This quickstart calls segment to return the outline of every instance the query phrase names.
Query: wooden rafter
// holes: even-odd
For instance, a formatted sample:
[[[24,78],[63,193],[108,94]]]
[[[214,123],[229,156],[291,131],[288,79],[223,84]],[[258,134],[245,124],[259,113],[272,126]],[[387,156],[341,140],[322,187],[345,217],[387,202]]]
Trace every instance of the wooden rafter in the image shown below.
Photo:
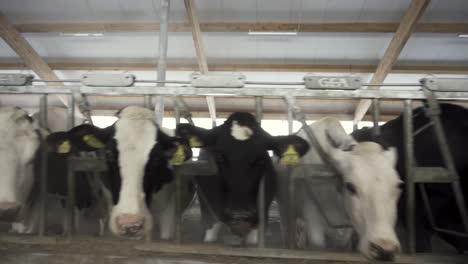
[[[186,10],[187,14],[192,30],[192,34],[197,57],[197,61],[199,66],[200,73],[204,74],[208,73],[208,66],[201,35],[200,25],[196,11],[194,0],[184,0]],[[211,119],[212,119],[213,127],[216,126],[216,111],[215,100],[213,96],[207,96],[206,99]]]
[[[9,22],[7,18],[0,11],[0,35],[4,40],[16,53],[23,61],[27,67],[36,73],[41,79],[54,81],[59,80],[58,76],[55,74],[51,68],[39,55],[27,41]],[[61,95],[56,95],[64,105],[68,105],[67,98]],[[63,83],[59,82],[54,82],[49,85],[63,85]]]
[[[210,64],[211,71],[239,71],[243,72],[254,71],[285,72],[334,72],[357,73],[373,73],[377,70],[377,65],[327,64],[289,64],[272,63],[268,64]],[[54,70],[72,70],[107,71],[112,70],[135,71],[154,71],[157,66],[156,64],[140,62],[101,62],[97,59],[89,62],[64,60],[63,62],[49,62],[48,65]],[[449,66],[441,64],[441,65],[434,64],[429,66],[427,65],[394,65],[391,70],[391,73],[434,74],[468,74],[468,66]],[[194,71],[199,70],[198,64],[186,63],[168,63],[167,69],[173,71]],[[12,70],[31,69],[23,63],[0,61],[0,70]]]
[[[393,37],[370,82],[373,84],[382,84],[386,77],[391,71],[393,66],[412,33],[419,19],[424,12],[430,1],[431,0],[412,0],[401,21],[396,32]],[[371,100],[366,99],[364,100],[360,100],[355,112],[354,122],[359,122],[363,117],[371,105]],[[378,89],[381,87],[375,86],[369,88]]]
[[[155,22],[82,22],[78,23],[48,23],[26,24],[17,24],[13,25],[20,33],[66,33],[89,32],[150,32],[159,31],[159,23]],[[400,24],[394,23],[383,22],[378,23],[372,22],[364,22],[356,23],[352,22],[332,23],[306,23],[300,23],[300,32],[352,32],[375,33],[388,33],[395,32]],[[200,30],[203,32],[236,32],[261,31],[290,31],[297,30],[299,24],[288,22],[269,22],[259,23],[225,22],[211,22],[209,23],[200,23]],[[420,23],[415,26],[414,32],[425,33],[468,33],[468,23],[450,22],[442,23]],[[169,31],[174,32],[191,32],[192,30],[190,23],[169,23]]]

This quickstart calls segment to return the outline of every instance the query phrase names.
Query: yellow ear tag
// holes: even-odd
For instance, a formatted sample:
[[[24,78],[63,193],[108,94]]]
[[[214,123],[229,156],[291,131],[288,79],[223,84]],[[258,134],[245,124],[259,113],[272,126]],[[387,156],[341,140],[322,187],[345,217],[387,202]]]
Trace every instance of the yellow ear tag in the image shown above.
[[[71,145],[69,141],[67,140],[60,144],[57,148],[56,153],[64,154],[69,153],[71,149]]]
[[[105,146],[102,142],[92,135],[87,134],[89,135],[83,135],[83,140],[88,146],[99,149],[102,148],[106,147]]]
[[[288,147],[286,151],[282,154],[280,162],[284,165],[294,165],[298,164],[299,160],[299,155],[293,145],[288,145]]]
[[[203,146],[203,145],[199,139],[199,138],[195,136],[191,136],[193,137],[190,137],[189,142],[190,147],[194,148],[198,148]]]
[[[178,145],[176,150],[169,162],[172,165],[176,166],[180,165],[184,162],[186,158],[183,146],[182,145]]]

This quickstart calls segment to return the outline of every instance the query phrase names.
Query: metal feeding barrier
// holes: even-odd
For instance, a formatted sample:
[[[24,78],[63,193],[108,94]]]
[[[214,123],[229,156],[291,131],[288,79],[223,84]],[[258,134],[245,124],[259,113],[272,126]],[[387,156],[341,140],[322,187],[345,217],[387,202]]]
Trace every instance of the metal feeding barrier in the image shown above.
[[[291,134],[293,119],[299,120],[313,147],[320,149],[314,133],[306,123],[305,115],[295,101],[296,98],[320,99],[371,99],[374,105],[373,109],[374,133],[379,134],[378,124],[381,100],[404,100],[404,137],[405,143],[407,226],[409,252],[413,254],[415,243],[414,219],[415,189],[416,183],[424,190],[423,183],[446,182],[451,184],[465,229],[465,233],[437,228],[431,215],[430,221],[436,231],[467,237],[468,229],[468,219],[459,180],[439,118],[438,99],[468,100],[468,79],[425,79],[419,84],[388,84],[378,85],[387,87],[404,86],[421,87],[421,89],[395,90],[387,89],[381,90],[361,89],[376,84],[363,84],[359,79],[352,77],[306,76],[303,82],[290,83],[250,82],[240,75],[216,76],[214,83],[209,76],[192,75],[192,83],[196,86],[185,86],[190,82],[178,81],[144,81],[158,86],[134,86],[140,81],[128,74],[124,75],[104,76],[87,75],[86,80],[79,84],[54,86],[42,85],[32,85],[36,82],[47,82],[47,80],[34,80],[30,76],[0,75],[0,94],[39,94],[40,121],[42,126],[47,125],[47,98],[49,94],[64,94],[68,96],[69,102],[68,109],[69,127],[73,126],[74,104],[83,105],[82,110],[89,113],[89,106],[86,101],[87,95],[104,95],[109,96],[138,95],[144,97],[144,105],[150,109],[152,95],[162,99],[165,95],[173,97],[176,113],[176,119],[184,118],[193,124],[191,113],[182,97],[193,96],[254,97],[258,122],[262,120],[263,98],[284,98],[287,104],[289,130]],[[447,169],[443,168],[428,168],[416,167],[414,159],[413,149],[412,100],[424,100],[428,102],[428,110]],[[178,216],[182,215],[181,196],[181,177],[189,177],[216,174],[213,165],[202,161],[190,161],[176,167],[176,211]],[[294,248],[295,235],[294,188],[293,174],[302,174],[302,177],[312,177],[314,172],[309,163],[302,166],[289,167],[289,211],[287,229],[288,238],[286,240],[289,248]],[[47,170],[46,165],[46,154],[44,149],[41,153],[42,167],[41,180],[39,236],[45,236]],[[81,158],[73,157],[68,175],[68,190],[74,189],[73,173],[78,170],[95,171],[103,171],[102,163]],[[262,180],[258,197],[259,209],[259,247],[265,247],[265,224],[267,216],[265,214],[264,183]],[[69,236],[73,235],[73,191],[67,196]],[[337,173],[333,163],[324,152],[320,151],[328,166],[316,169],[331,177]],[[177,219],[175,241],[181,243],[181,219]],[[163,116],[164,106],[160,105],[163,100],[155,100],[156,115]],[[427,196],[423,191],[423,203],[429,214],[431,211]],[[177,86],[161,86],[168,83],[185,84]],[[61,80],[59,81],[77,83],[76,80]],[[217,87],[224,83],[227,87]],[[209,111],[212,118],[215,112]],[[146,241],[152,241],[149,236]]]

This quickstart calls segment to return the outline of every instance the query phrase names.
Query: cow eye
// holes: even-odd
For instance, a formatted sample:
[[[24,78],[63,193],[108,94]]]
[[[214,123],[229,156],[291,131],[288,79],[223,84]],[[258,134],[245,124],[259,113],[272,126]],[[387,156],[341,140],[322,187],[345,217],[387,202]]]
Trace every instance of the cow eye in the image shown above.
[[[357,195],[357,190],[355,185],[349,182],[346,182],[345,185],[346,190],[351,194],[349,195]]]

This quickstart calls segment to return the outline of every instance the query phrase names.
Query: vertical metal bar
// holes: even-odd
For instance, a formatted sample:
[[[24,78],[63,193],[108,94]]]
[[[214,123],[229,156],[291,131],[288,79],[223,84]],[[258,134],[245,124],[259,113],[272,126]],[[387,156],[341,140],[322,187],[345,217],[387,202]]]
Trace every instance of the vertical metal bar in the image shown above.
[[[287,248],[292,249],[296,249],[296,228],[295,195],[295,179],[293,176],[293,169],[292,165],[287,167],[288,183],[288,197],[287,201],[288,205],[287,210],[287,226],[286,230]]]
[[[288,197],[287,201],[288,205],[287,210],[287,226],[286,231],[287,247],[290,249],[296,249],[296,225],[295,202],[295,180],[293,177],[293,170],[292,166],[287,166],[288,186]],[[288,121],[288,134],[292,134],[293,132],[294,109],[293,109],[296,105],[295,98],[291,97],[286,99],[288,107],[288,115],[287,113]]]
[[[182,177],[178,172],[178,167],[176,167],[176,171],[175,186],[176,189],[175,194],[175,222],[174,231],[175,237],[174,237],[176,244],[180,244],[182,240],[182,232],[181,228],[182,222]],[[180,124],[180,113],[179,109],[175,104],[174,108],[175,112],[176,124]]]
[[[161,0],[160,9],[160,19],[159,42],[159,54],[157,74],[157,80],[160,82],[166,80],[167,57],[168,35],[169,9],[170,9],[170,0]],[[156,123],[161,125],[164,115],[164,96],[156,96],[155,109],[156,119]],[[159,87],[163,87],[165,83],[158,83],[157,86]]]
[[[74,229],[75,225],[75,214],[74,210],[75,200],[74,176],[74,162],[72,161],[73,162],[68,162],[67,171],[67,238],[70,239],[74,235],[75,231]]]
[[[406,220],[407,232],[408,254],[415,254],[415,194],[414,173],[413,175],[415,161],[414,160],[413,138],[412,107],[412,101],[407,99],[408,100],[404,100],[404,107],[403,118],[404,124],[403,128],[404,132],[405,162],[405,166],[406,182],[405,186],[406,190]]]
[[[379,99],[375,98],[373,100],[372,98],[372,103],[373,109],[372,107],[373,128],[374,134],[375,136],[379,136],[381,132],[380,129],[379,123],[380,117],[380,103]]]
[[[175,243],[180,244],[182,240],[181,228],[182,214],[182,203],[181,205],[182,199],[181,200],[182,190],[182,179],[180,175],[176,172],[176,177],[175,182],[176,186],[175,199],[175,205],[176,203],[175,212],[176,215],[175,220],[175,224],[174,228],[175,236]]]
[[[440,111],[439,106],[437,101],[431,92],[424,88],[424,90],[428,98],[428,102],[430,107],[429,112],[430,110],[429,116],[432,122],[437,141],[441,152],[444,163],[451,175],[455,179],[451,183],[451,185],[459,212],[461,217],[465,232],[468,232],[468,216],[465,202],[462,190],[460,186],[460,179],[448,144],[444,129],[443,129],[439,115]]]
[[[47,205],[47,152],[45,147],[42,147],[40,152],[41,156],[40,163],[41,161],[40,188],[39,211],[39,236],[45,236],[46,234]],[[47,93],[40,96],[39,106],[40,114],[40,123],[41,127],[46,128],[47,126]]]
[[[293,132],[293,123],[294,117],[293,112],[291,107],[288,107],[287,119],[288,123],[288,134],[292,134]]]
[[[266,225],[268,222],[268,213],[266,209],[265,192],[265,174],[261,179],[259,184],[258,201],[257,200],[259,211],[259,216],[258,239],[258,248],[265,248],[265,239]],[[261,124],[263,113],[263,106],[262,97],[258,96],[255,97],[256,115],[257,123]]]
[[[213,96],[207,96],[206,99],[209,112],[212,123],[212,127],[216,127],[216,109],[215,100]]]
[[[73,169],[73,164],[67,159],[67,219],[67,236],[69,240],[74,235],[75,219],[75,213],[74,209],[75,199],[75,189]],[[68,129],[74,128],[75,118],[74,120],[75,113],[75,99],[72,93],[71,95],[68,96],[68,106],[67,110],[68,118]]]
[[[152,99],[150,95],[145,95],[144,98],[144,107],[148,109],[151,109]]]
[[[256,113],[256,118],[258,123],[261,124],[261,122],[263,118],[263,98],[261,96],[257,96],[255,97]]]

